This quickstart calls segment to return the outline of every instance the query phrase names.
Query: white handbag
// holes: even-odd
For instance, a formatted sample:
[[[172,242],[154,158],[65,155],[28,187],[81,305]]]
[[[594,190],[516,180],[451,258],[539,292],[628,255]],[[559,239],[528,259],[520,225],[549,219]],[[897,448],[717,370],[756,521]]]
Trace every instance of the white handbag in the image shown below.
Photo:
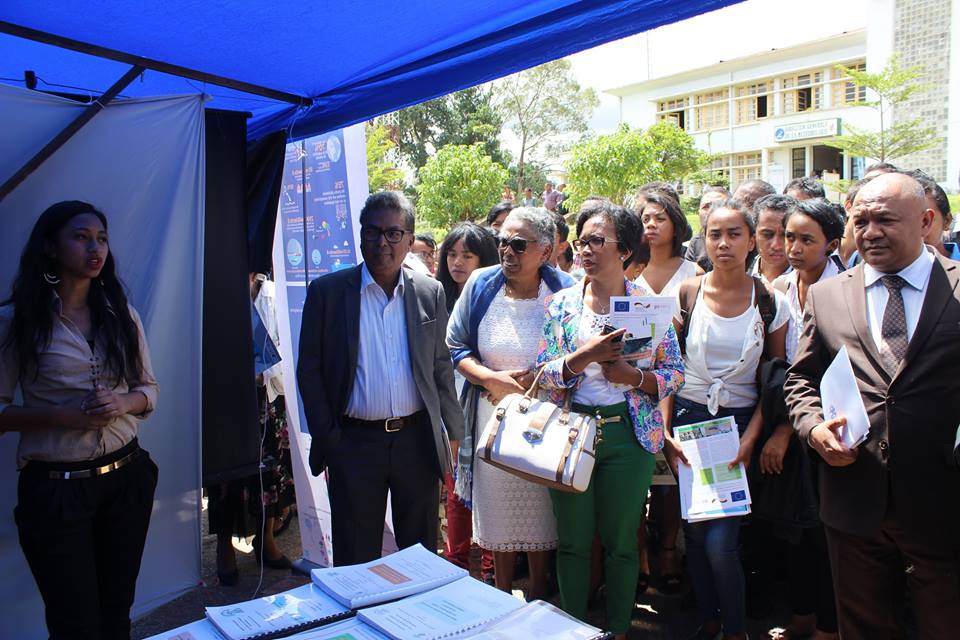
[[[502,399],[495,412],[484,426],[479,439],[478,455],[481,460],[519,477],[555,489],[573,492],[583,492],[588,488],[595,463],[595,453],[598,440],[598,421],[595,417],[571,411],[572,393],[568,393],[563,407],[537,399],[542,368],[530,388],[523,394],[511,394]]]

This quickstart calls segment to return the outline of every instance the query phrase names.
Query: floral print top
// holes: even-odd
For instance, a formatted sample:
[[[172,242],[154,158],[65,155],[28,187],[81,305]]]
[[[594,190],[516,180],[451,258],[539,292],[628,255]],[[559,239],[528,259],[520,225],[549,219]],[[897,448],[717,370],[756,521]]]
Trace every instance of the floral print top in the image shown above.
[[[565,394],[576,390],[583,378],[583,372],[565,382],[563,377],[564,357],[577,350],[577,337],[584,304],[583,299],[585,283],[579,283],[571,287],[561,290],[547,300],[546,319],[538,350],[537,366],[544,368],[540,382],[542,387],[549,390],[551,402],[562,404]],[[624,392],[624,396],[637,440],[650,453],[658,453],[664,446],[664,421],[659,406],[659,401],[679,391],[684,382],[684,368],[675,330],[671,325],[657,348],[651,372],[657,380],[658,394],[656,398],[637,388],[632,388]],[[625,293],[629,296],[652,295],[649,291],[625,278]]]

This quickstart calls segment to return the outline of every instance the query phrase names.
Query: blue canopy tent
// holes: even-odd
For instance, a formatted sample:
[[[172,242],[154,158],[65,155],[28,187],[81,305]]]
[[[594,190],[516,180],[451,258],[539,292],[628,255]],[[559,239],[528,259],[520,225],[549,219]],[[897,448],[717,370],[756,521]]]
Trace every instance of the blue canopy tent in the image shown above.
[[[315,3],[189,0],[111,1],[67,0],[52,2],[7,3],[0,11],[0,82],[23,84],[25,70],[34,71],[41,90],[102,93],[137,63],[147,71],[121,90],[121,97],[206,92],[213,97],[208,106],[253,113],[248,130],[251,140],[284,128],[292,141],[350,124],[508,74],[594,46],[732,4],[739,0],[471,0],[458,2],[421,0],[387,3],[376,0]]]

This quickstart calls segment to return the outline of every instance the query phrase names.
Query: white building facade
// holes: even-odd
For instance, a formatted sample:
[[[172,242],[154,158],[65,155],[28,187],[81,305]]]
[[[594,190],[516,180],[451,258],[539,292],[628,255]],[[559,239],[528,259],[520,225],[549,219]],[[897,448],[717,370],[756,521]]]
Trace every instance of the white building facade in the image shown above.
[[[960,10],[951,10],[952,0],[863,0],[845,8],[834,22],[808,2],[750,1],[650,32],[636,47],[641,66],[632,76],[638,80],[606,91],[620,99],[620,121],[635,127],[646,127],[660,120],[672,121],[692,135],[698,148],[719,156],[712,169],[728,175],[732,189],[745,180],[762,177],[780,190],[793,178],[816,175],[825,181],[860,178],[871,159],[850,157],[825,143],[851,125],[861,129],[879,130],[879,112],[855,103],[868,97],[865,88],[851,81],[838,65],[876,72],[885,66],[892,52],[899,51],[902,63],[916,64],[919,58],[935,82],[918,97],[918,106],[897,116],[912,118],[922,114],[940,134],[936,148],[893,161],[906,168],[922,168],[948,188],[956,189],[960,158],[958,110],[960,106],[952,99],[958,88],[957,44],[951,48],[950,33],[960,33],[952,27]],[[698,39],[703,51],[678,57],[678,47]]]

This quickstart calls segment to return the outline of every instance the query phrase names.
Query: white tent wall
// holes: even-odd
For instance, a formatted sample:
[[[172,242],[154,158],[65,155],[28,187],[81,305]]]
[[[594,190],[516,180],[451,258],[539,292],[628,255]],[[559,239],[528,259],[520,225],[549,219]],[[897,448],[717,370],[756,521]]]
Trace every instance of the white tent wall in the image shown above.
[[[117,259],[118,273],[129,288],[131,302],[142,316],[161,394],[156,412],[140,426],[140,441],[160,467],[160,474],[133,615],[141,615],[197,585],[200,579],[200,376],[202,261],[204,205],[204,116],[201,96],[120,101],[109,105],[0,204],[0,299],[7,299],[23,245],[37,217],[49,204],[73,198],[90,202],[104,212],[110,224],[111,251]],[[16,501],[17,476],[15,458],[18,434],[0,436],[0,607],[4,636],[24,640],[46,638],[42,602],[19,545],[12,512]],[[85,107],[73,101],[0,85],[0,183],[8,178]]]

